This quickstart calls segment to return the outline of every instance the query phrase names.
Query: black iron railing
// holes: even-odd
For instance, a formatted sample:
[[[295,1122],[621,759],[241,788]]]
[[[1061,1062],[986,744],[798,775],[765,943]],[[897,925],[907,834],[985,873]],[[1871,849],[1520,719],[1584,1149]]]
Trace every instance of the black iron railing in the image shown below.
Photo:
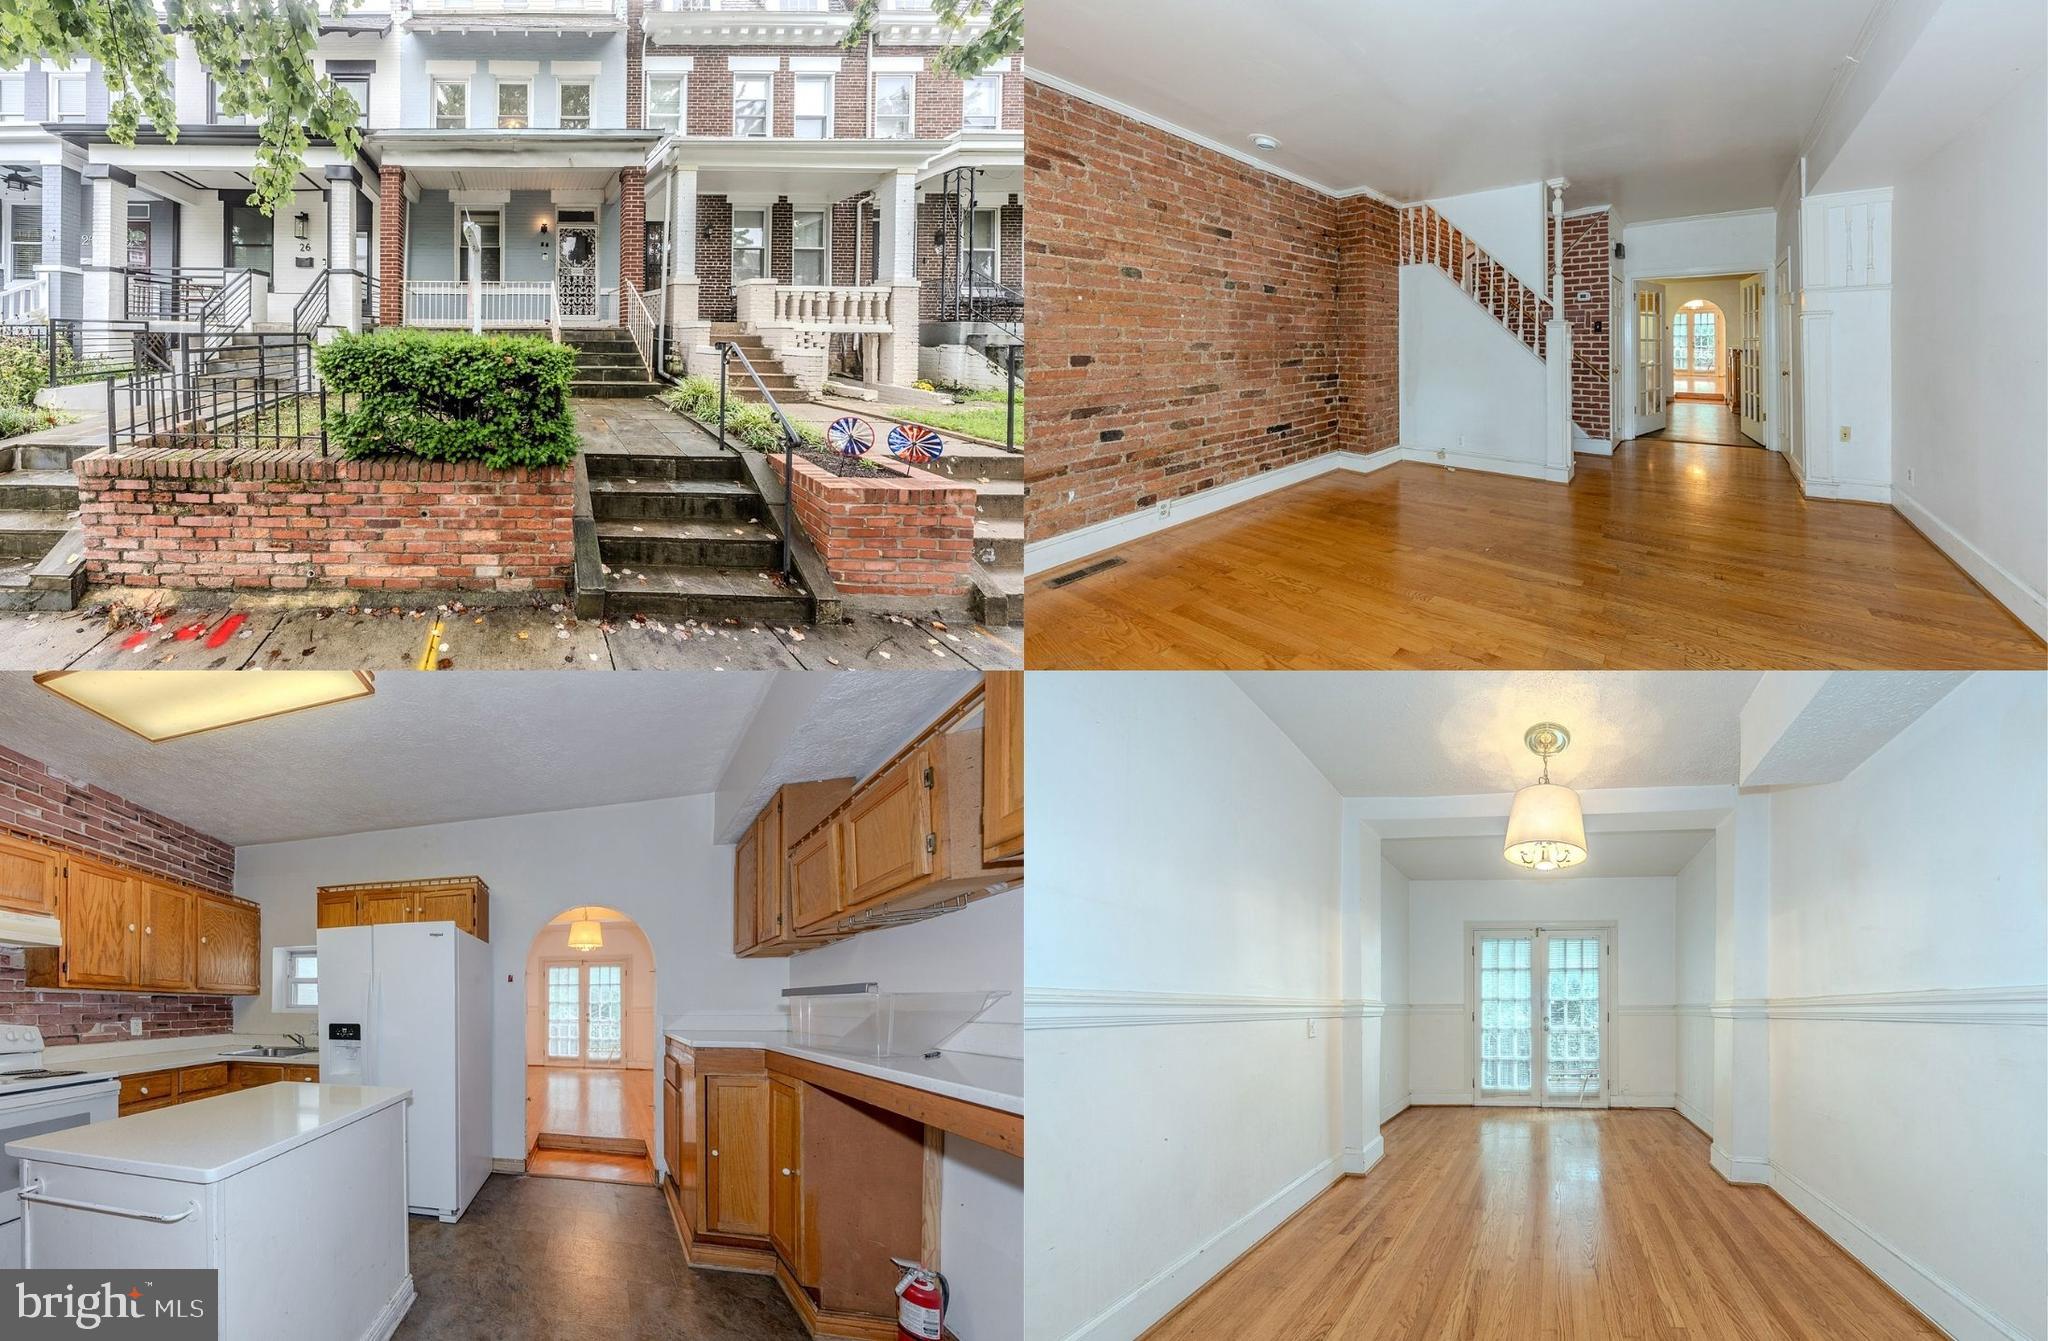
[[[313,367],[314,339],[298,332],[243,332],[235,334],[230,342],[208,350],[199,339],[185,339],[161,353],[145,347],[150,333],[138,333],[131,375],[107,382],[108,448],[111,452],[147,447],[199,447],[255,450],[315,449],[325,456],[329,446],[326,425],[330,413],[347,412],[347,396],[329,391]]]
[[[765,385],[743,350],[731,342],[720,342],[717,347],[720,354],[718,436],[721,446],[730,446],[725,436],[728,417],[728,372],[731,361],[736,358],[777,421],[783,440],[784,475],[781,538],[781,571],[785,581],[793,581],[792,539],[796,525],[793,507],[794,491],[794,455],[802,445],[800,437],[775,398]]]
[[[137,321],[85,321],[77,319],[51,318],[33,322],[17,322],[0,325],[0,338],[27,341],[35,345],[44,364],[46,385],[63,386],[127,375],[134,365],[136,335],[150,336],[148,348],[165,349],[171,341],[169,336],[149,331],[145,323]]]

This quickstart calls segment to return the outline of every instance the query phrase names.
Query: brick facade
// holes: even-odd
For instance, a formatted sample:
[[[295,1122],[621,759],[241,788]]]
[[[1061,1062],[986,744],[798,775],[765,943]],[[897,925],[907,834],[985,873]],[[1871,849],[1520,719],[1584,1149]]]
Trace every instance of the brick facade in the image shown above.
[[[39,762],[0,745],[0,829],[219,893],[232,893],[235,854],[232,846],[99,788],[62,779]],[[21,949],[0,946],[0,1024],[36,1025],[49,1043],[75,1043],[101,1027],[101,1037],[128,1037],[128,1020],[141,1018],[143,1037],[196,1036],[232,1032],[231,999],[223,996],[153,995],[28,988]]]
[[[622,298],[619,308],[619,325],[626,326],[630,313],[622,295],[629,286],[637,290],[644,286],[646,257],[645,168],[624,168],[620,170],[619,225],[619,286]]]
[[[795,461],[796,485],[792,492],[799,524],[826,566],[840,596],[946,597],[966,595],[971,587],[977,494],[973,486],[916,469],[905,477],[838,477],[799,456]],[[779,480],[783,476],[783,459],[778,453],[766,458]]]
[[[1024,247],[1028,267],[1026,364],[1032,389],[1031,448],[1026,455],[1029,535],[1039,540],[1354,445],[1344,434],[1347,388],[1340,370],[1348,325],[1339,319],[1344,208],[1334,199],[1034,82],[1026,89],[1026,193],[1034,208]],[[1382,384],[1376,372],[1352,379],[1363,414]]]
[[[1605,210],[1566,217],[1563,222],[1565,313],[1573,334],[1572,418],[1593,439],[1611,438],[1610,353],[1615,315],[1611,309],[1610,216]],[[1583,302],[1577,297],[1581,292],[1590,296]]]
[[[132,587],[219,590],[294,590],[333,588],[394,593],[422,592],[547,593],[567,590],[573,562],[573,468],[567,467],[494,471],[474,463],[433,463],[409,459],[349,460],[306,452],[257,453],[166,448],[90,456],[75,462],[90,582]]]
[[[406,230],[405,172],[402,167],[384,166],[379,169],[379,188],[380,196],[378,220],[379,272],[379,324],[386,326],[397,326],[403,321]]]

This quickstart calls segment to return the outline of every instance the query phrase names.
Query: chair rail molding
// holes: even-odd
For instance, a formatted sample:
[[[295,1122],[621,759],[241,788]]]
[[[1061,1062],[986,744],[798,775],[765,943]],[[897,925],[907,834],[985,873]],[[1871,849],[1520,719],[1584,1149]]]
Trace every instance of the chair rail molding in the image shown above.
[[[1362,1019],[1383,1017],[1388,1007],[1377,999],[1219,995],[1081,988],[1027,988],[1024,994],[1025,1030],[1072,1028],[1108,1028],[1177,1024],[1201,1024],[1313,1019]]]
[[[1948,988],[1896,992],[1725,1000],[1711,1003],[1707,1010],[1718,1018],[1762,1018],[1772,1020],[1830,1020],[1899,1023],[2048,1027],[2048,985]]]

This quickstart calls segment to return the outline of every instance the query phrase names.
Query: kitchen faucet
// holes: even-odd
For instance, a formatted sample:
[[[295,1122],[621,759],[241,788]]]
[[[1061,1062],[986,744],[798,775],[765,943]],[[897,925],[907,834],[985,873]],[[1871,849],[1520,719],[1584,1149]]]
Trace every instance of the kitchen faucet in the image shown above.
[[[301,1048],[308,1048],[311,1046],[307,1041],[305,1037],[296,1033],[288,1033],[284,1036],[293,1041],[295,1045]]]

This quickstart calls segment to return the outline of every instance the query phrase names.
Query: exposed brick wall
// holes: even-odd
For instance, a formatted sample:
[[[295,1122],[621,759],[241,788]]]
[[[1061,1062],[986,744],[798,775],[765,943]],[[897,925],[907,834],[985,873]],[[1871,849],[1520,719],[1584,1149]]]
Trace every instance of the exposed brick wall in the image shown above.
[[[379,274],[379,321],[382,326],[395,326],[401,324],[403,317],[404,252],[406,243],[404,169],[396,166],[384,166],[379,169],[380,200],[378,221],[380,263]]]
[[[622,297],[618,317],[620,326],[626,325],[630,314],[622,295],[628,284],[638,289],[644,285],[646,249],[645,188],[645,168],[629,167],[620,170],[619,241],[619,285]]]
[[[55,776],[43,764],[0,745],[0,828],[210,891],[229,893],[233,883],[233,846],[92,785],[84,785]],[[232,1002],[225,996],[155,995],[28,988],[21,949],[0,946],[0,1024],[37,1025],[49,1043],[77,1042],[102,1025],[101,1037],[128,1037],[128,1020],[140,1017],[143,1037],[192,1036],[232,1032]]]
[[[841,478],[798,456],[793,494],[798,521],[843,596],[964,596],[970,589],[977,496],[973,486],[914,469],[908,478],[882,477]],[[766,458],[779,480],[784,472],[780,454]]]
[[[1563,222],[1565,313],[1573,334],[1572,417],[1582,430],[1595,439],[1608,439],[1611,433],[1610,354],[1614,316],[1610,308],[1610,215],[1603,211],[1566,217]],[[1590,296],[1583,303],[1577,297],[1582,291]]]
[[[1026,91],[1026,192],[1034,213],[1026,235],[1028,371],[1032,389],[1031,449],[1026,455],[1029,535],[1041,539],[1349,446],[1340,433],[1339,206],[1329,197],[1033,82]]]
[[[89,456],[76,463],[89,581],[113,585],[183,589],[301,590],[317,586],[389,592],[554,592],[566,590],[573,562],[573,470],[569,466],[496,472],[474,463],[435,463],[406,459],[352,461],[308,452],[262,453],[165,448]]]
[[[1399,358],[1399,216],[1396,210],[1367,196],[1346,198],[1339,204],[1339,239],[1342,261],[1339,287],[1340,377],[1340,428],[1342,444],[1349,450],[1371,452],[1398,445],[1400,435]]]

